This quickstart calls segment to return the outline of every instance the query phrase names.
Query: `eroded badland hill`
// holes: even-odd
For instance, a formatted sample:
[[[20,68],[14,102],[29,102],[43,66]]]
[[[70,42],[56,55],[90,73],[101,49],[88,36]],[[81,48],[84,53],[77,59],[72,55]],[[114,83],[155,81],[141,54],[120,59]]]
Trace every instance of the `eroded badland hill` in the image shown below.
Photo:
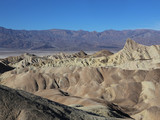
[[[123,48],[118,52],[113,54],[112,52],[105,50],[97,52],[91,55],[87,55],[84,51],[72,54],[61,53],[56,55],[52,55],[40,57],[32,54],[28,54],[28,53],[18,56],[9,57],[1,60],[0,65],[2,66],[0,78],[0,93],[1,91],[0,104],[1,108],[0,113],[0,118],[3,120],[10,119],[21,120],[40,119],[44,120],[49,119],[73,119],[82,120],[80,119],[89,120],[117,120],[124,119],[147,120],[158,120],[160,116],[160,82],[160,46],[158,45],[147,46],[139,44],[128,38]]]

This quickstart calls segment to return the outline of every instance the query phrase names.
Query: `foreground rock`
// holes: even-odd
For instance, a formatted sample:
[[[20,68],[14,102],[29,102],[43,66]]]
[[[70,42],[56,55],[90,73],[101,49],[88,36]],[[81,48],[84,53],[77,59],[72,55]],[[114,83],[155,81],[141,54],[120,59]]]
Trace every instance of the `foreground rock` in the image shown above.
[[[0,120],[118,120],[118,119],[111,117],[106,118],[102,116],[95,114],[79,110],[74,108],[68,107],[64,105],[36,96],[23,91],[19,91],[3,86],[0,85],[0,95],[1,93],[0,102]],[[115,112],[115,116],[116,114],[116,110]],[[112,109],[113,111],[115,110],[113,109]]]

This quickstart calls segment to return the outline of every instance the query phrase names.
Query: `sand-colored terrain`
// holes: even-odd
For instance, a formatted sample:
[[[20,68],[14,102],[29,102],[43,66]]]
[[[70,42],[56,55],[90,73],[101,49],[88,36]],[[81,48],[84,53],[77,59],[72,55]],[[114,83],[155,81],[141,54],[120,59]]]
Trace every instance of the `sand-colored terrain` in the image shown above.
[[[108,114],[115,116],[117,116],[120,118],[112,117],[107,117],[91,112],[84,111],[77,109],[73,107],[66,106],[52,101],[42,98],[26,92],[24,91],[20,91],[16,90],[3,86],[0,85],[0,91],[1,95],[0,102],[0,119],[3,120],[122,120],[122,118],[126,119],[127,120],[132,120],[124,115],[118,116],[120,112],[113,107],[112,106],[108,107]]]
[[[119,68],[128,69],[141,69],[145,70],[159,68],[160,58],[160,45],[145,46],[137,43],[134,41],[130,39],[128,39],[123,49],[113,55],[108,58],[108,64],[106,65],[121,67]]]
[[[0,75],[0,84],[16,89],[25,91],[62,104],[86,111],[102,116],[106,119],[110,118],[117,119],[121,118],[124,119],[129,119],[129,116],[137,120],[158,120],[159,116],[160,108],[160,82],[160,46],[157,45],[153,46],[145,46],[137,43],[132,40],[128,39],[123,49],[118,52],[114,54],[110,52],[105,50],[95,53],[91,55],[87,55],[83,50],[78,53],[72,54],[67,54],[63,53],[55,55],[40,57],[30,54],[24,54],[20,56],[11,57],[0,60],[4,66],[15,68]],[[94,118],[97,119],[103,119],[101,118]]]

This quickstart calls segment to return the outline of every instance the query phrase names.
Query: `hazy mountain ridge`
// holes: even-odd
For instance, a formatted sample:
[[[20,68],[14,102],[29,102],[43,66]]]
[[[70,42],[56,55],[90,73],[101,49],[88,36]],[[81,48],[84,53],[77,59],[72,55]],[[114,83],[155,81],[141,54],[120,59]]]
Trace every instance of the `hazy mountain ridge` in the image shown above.
[[[143,43],[145,45],[160,44],[160,31],[144,29],[132,30],[126,30],[120,31],[112,30],[108,30],[101,32],[95,32],[97,31],[90,32],[81,30],[77,31],[69,30],[61,30],[57,29],[47,30],[30,30],[32,31],[24,30],[16,30],[8,29],[1,27],[0,28],[0,47],[9,48],[30,49],[42,49],[63,50],[94,50],[107,49],[114,50],[121,49],[123,46],[127,38],[130,38],[134,40],[139,43]]]

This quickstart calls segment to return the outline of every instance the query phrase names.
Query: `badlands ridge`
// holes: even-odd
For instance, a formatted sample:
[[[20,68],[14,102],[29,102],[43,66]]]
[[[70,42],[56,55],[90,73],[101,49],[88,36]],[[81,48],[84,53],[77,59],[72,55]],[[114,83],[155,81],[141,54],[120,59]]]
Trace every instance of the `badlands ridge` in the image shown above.
[[[123,49],[118,52],[113,54],[112,52],[105,50],[100,51],[88,56],[84,51],[73,54],[67,54],[63,53],[41,57],[27,53],[22,55],[5,58],[0,60],[0,90],[1,94],[0,103],[1,108],[0,113],[0,119],[3,120],[25,120],[36,119],[41,120],[52,119],[91,120],[119,120],[123,119],[130,120],[128,119],[143,120],[158,120],[160,116],[160,49],[160,45],[147,46],[141,45],[130,39],[128,39]]]

